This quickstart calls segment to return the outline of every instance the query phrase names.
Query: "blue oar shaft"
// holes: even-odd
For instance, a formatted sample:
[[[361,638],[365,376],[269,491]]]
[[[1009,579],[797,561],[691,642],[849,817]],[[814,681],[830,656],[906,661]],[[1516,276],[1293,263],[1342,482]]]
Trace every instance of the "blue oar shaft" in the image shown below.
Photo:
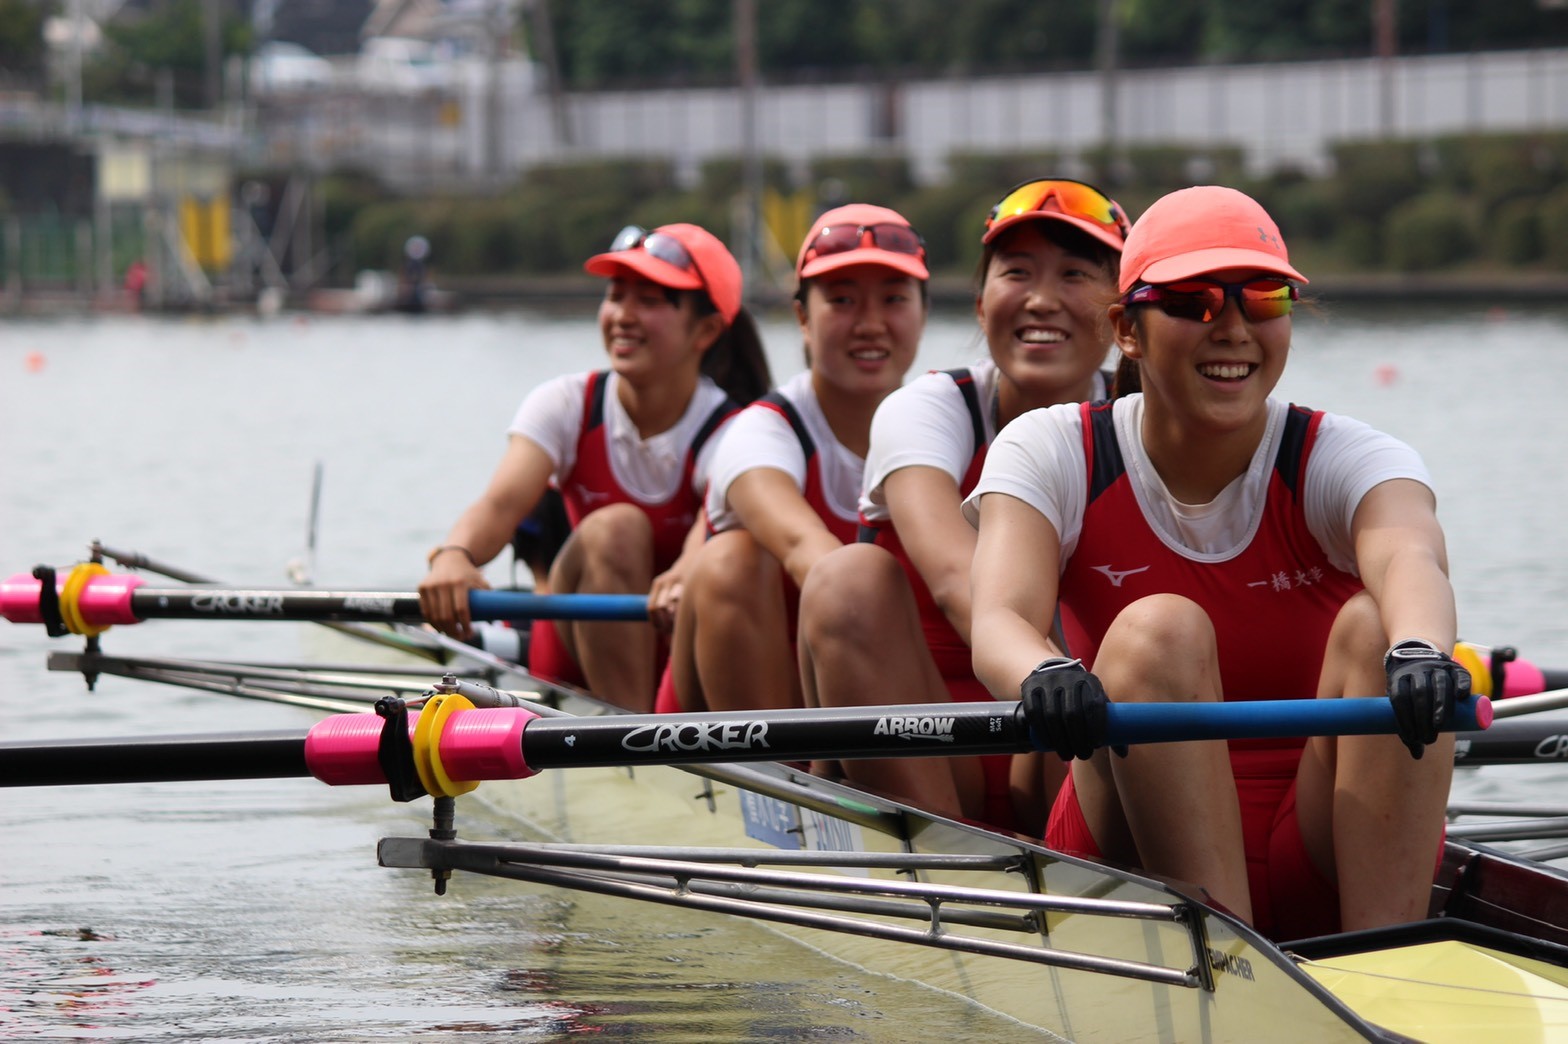
[[[1397,730],[1392,704],[1386,697],[1362,698],[1246,701],[1223,703],[1112,703],[1106,712],[1111,745],[1207,739],[1235,739],[1297,736],[1394,734]],[[1490,706],[1483,710],[1484,697],[1474,697],[1457,705],[1453,731],[1467,731],[1487,727],[1477,719],[1491,722]]]
[[[487,620],[564,619],[583,621],[646,621],[648,617],[646,596],[627,594],[594,594],[584,593],[553,595],[476,589],[470,592],[470,612],[474,618]]]

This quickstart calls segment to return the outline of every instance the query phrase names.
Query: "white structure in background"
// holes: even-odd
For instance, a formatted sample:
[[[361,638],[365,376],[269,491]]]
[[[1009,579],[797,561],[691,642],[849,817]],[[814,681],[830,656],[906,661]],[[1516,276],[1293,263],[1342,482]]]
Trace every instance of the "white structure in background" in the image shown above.
[[[332,87],[340,78],[333,63],[298,44],[284,41],[267,41],[259,46],[250,59],[250,89],[254,97],[312,91]]]

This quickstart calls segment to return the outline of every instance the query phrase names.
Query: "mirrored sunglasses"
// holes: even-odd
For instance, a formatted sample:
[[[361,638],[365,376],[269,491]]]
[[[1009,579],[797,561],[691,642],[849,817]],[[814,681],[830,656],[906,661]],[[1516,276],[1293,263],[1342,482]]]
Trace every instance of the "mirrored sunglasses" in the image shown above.
[[[652,256],[685,271],[701,275],[690,252],[675,237],[655,231],[650,232],[636,225],[627,225],[615,236],[609,248],[610,252],[618,252],[642,249]]]
[[[986,229],[1007,218],[1032,213],[1057,213],[1089,221],[1116,232],[1123,240],[1131,229],[1131,223],[1119,205],[1091,185],[1067,179],[1043,179],[1024,183],[1011,190],[992,209],[985,223]]]
[[[1286,280],[1263,278],[1240,283],[1225,283],[1207,280],[1192,280],[1160,285],[1143,284],[1133,289],[1124,297],[1123,304],[1154,304],[1168,316],[1207,324],[1213,322],[1224,309],[1227,298],[1236,300],[1244,317],[1249,321],[1258,322],[1279,318],[1291,313],[1299,295],[1299,288]]]
[[[867,225],[838,225],[823,227],[813,239],[803,255],[802,264],[816,258],[849,252],[868,245],[891,252],[921,258],[925,255],[923,239],[910,226],[891,223],[878,223]]]

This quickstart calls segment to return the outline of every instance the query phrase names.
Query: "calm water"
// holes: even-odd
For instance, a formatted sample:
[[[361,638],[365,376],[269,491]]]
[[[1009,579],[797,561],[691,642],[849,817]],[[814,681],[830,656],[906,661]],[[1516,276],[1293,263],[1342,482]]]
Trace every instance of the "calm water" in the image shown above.
[[[1016,1030],[948,998],[852,970],[737,921],[465,877],[440,901],[418,875],[374,866],[375,839],[424,830],[424,805],[391,806],[379,792],[329,790],[306,780],[11,791],[0,804],[0,1036],[43,1039],[544,1040],[582,1032],[641,1039],[988,1040]],[[516,403],[540,379],[597,364],[597,333],[589,318],[523,314],[446,319],[106,320],[0,323],[0,571],[76,561],[94,537],[238,583],[281,585],[287,561],[304,554],[311,472],[319,460],[325,472],[315,576],[324,585],[411,588],[423,572],[423,555],[488,478]],[[1568,488],[1560,457],[1568,439],[1568,310],[1502,313],[1348,312],[1298,322],[1295,353],[1282,395],[1365,418],[1419,446],[1435,474],[1467,638],[1512,644],[1544,664],[1568,664]],[[0,711],[14,738],[297,727],[309,719],[297,711],[105,678],[91,694],[75,678],[43,670],[50,643],[39,629],[0,624]],[[303,627],[159,622],[106,635],[110,652],[289,660],[309,652]],[[1459,785],[1466,796],[1551,802],[1568,781],[1561,769],[1472,771]],[[958,365],[976,350],[970,321],[956,315],[932,321],[922,366]],[[798,339],[787,323],[765,325],[779,379],[799,369]],[[467,837],[515,836],[518,826],[468,813],[460,826]]]

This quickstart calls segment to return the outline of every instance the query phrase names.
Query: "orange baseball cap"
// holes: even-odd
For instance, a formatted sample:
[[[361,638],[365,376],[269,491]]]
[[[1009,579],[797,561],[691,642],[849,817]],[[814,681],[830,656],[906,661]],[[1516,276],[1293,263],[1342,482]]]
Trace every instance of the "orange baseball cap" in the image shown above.
[[[844,267],[863,264],[881,265],[921,280],[929,279],[923,240],[902,215],[888,208],[867,204],[849,204],[825,212],[817,218],[801,246],[797,260],[797,277],[804,281]]]
[[[704,290],[727,325],[733,322],[741,308],[743,276],[738,262],[720,240],[705,229],[693,224],[676,223],[646,231],[636,226],[627,226],[615,238],[609,251],[592,256],[584,264],[584,269],[591,274],[608,278],[629,271],[659,285],[678,290]]]
[[[1196,186],[1172,192],[1155,201],[1134,224],[1122,252],[1119,287],[1124,294],[1139,283],[1165,284],[1225,269],[1255,269],[1305,283],[1309,281],[1290,265],[1286,246],[1273,219],[1256,200],[1238,190],[1220,186]]]

